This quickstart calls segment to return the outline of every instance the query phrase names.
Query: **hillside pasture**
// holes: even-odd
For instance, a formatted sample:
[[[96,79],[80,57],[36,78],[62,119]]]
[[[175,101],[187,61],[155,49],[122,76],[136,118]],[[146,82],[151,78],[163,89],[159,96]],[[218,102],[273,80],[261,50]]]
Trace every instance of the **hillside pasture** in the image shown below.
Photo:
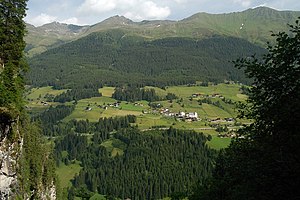
[[[41,100],[45,100],[45,95],[48,94],[56,96],[63,93],[63,92],[67,91],[66,89],[62,90],[56,90],[51,87],[52,86],[46,86],[48,87],[33,88],[27,92],[26,98],[34,101]]]
[[[60,182],[61,189],[62,188],[67,188],[71,186],[71,180],[76,176],[74,175],[79,174],[80,171],[82,167],[81,167],[79,162],[75,162],[73,163],[68,165],[62,164],[56,169],[56,173]]]
[[[217,137],[217,132],[215,132],[215,128],[209,126],[214,123],[209,121],[215,119],[233,118],[237,115],[234,104],[228,104],[218,97],[212,97],[213,94],[218,94],[233,102],[240,101],[244,102],[248,97],[240,93],[240,85],[234,84],[220,84],[218,85],[209,85],[208,87],[196,86],[178,86],[168,87],[164,90],[156,87],[146,87],[146,88],[155,90],[159,96],[164,97],[168,93],[173,93],[180,98],[170,101],[168,100],[158,101],[163,107],[160,109],[155,110],[150,107],[148,101],[127,102],[125,101],[119,102],[117,106],[115,105],[118,101],[111,97],[114,91],[114,87],[106,87],[99,89],[103,96],[79,100],[76,105],[75,110],[68,116],[63,121],[76,120],[84,120],[88,119],[91,122],[97,122],[99,118],[132,115],[138,116],[135,124],[142,130],[147,130],[155,128],[167,128],[171,126],[178,129],[190,129],[201,132],[209,132],[213,139],[206,144],[213,148],[218,149],[226,147],[230,142],[231,138],[221,138]],[[167,108],[174,114],[181,112],[190,113],[197,112],[199,117],[199,121],[182,121],[173,116],[166,116],[160,113]],[[46,94],[44,93],[59,94],[64,91],[56,91],[49,87],[46,87],[33,90],[28,97],[36,99]],[[103,145],[107,147],[112,156],[123,154],[123,149],[112,145],[109,140],[101,145]],[[37,104],[38,101],[34,101],[35,105],[30,109],[36,109],[36,113],[40,109],[45,109],[47,106]],[[211,103],[202,103],[198,101],[206,98],[210,99]],[[191,98],[193,94],[201,94],[201,97]],[[224,125],[227,123],[223,121],[217,123]],[[249,121],[243,119],[242,123],[248,123]],[[212,104],[218,102],[219,102],[219,107]],[[49,105],[55,105],[55,103],[50,102]]]
[[[176,94],[178,97],[183,98],[188,98],[197,93],[205,95],[209,95],[218,94],[223,96],[226,98],[231,99],[235,101],[244,101],[248,98],[247,97],[246,95],[242,95],[240,89],[241,86],[237,84],[227,84],[221,83],[223,84],[213,85],[209,85],[208,87],[200,86],[172,86],[167,88],[166,91],[172,93]]]
[[[102,96],[107,97],[112,97],[113,92],[114,94],[115,88],[116,87],[104,87],[99,89],[99,93],[102,93]]]

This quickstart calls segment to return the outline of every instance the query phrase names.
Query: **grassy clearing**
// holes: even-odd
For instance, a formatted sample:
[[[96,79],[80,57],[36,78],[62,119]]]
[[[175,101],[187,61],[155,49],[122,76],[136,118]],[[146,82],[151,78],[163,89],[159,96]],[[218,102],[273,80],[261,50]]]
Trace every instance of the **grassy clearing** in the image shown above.
[[[207,145],[210,147],[214,149],[220,150],[220,149],[228,147],[231,141],[231,138],[221,138],[214,136],[213,136],[211,141],[209,141],[208,140]]]
[[[112,108],[110,109],[109,107],[109,109],[104,111],[101,115],[101,117],[112,117],[119,116],[134,115],[138,116],[142,114],[141,112],[137,111],[123,110]]]
[[[121,141],[121,140],[113,138],[103,142],[102,144],[101,142],[101,146],[104,146],[108,152],[109,152],[112,157],[114,157],[118,155],[120,156],[124,154],[124,150],[126,149],[126,144]]]
[[[67,117],[63,120],[68,121],[73,119],[82,120],[88,119],[93,122],[94,122],[98,121],[101,116],[101,115],[105,110],[102,108],[97,107],[102,105],[105,104],[117,102],[113,99],[108,97],[92,97],[94,98],[85,99],[79,100],[74,111]],[[92,109],[91,110],[87,110],[86,108],[88,107]]]
[[[161,97],[165,97],[166,96],[168,92],[167,91],[157,87],[147,86],[146,85],[145,89],[154,89],[157,95]]]
[[[58,169],[57,167],[56,173],[58,176],[60,183],[60,184],[62,188],[66,188],[70,186],[71,186],[71,181],[75,176],[75,175],[79,173],[81,169],[80,164],[80,163],[76,161],[75,163],[71,164],[66,166],[65,164],[61,164],[61,165]]]
[[[164,126],[169,127],[176,121],[172,118],[166,118],[161,116],[157,114],[158,115],[151,114],[147,114],[145,115],[141,115],[137,117],[137,121],[136,123],[141,130],[148,129],[154,126]]]
[[[211,135],[212,137],[213,138],[209,141],[207,141],[207,145],[212,148],[217,150],[221,150],[220,149],[228,147],[231,141],[231,138],[221,138],[217,136],[218,134],[218,132],[217,132],[213,129],[209,130],[201,130],[200,132],[204,133],[206,135]]]
[[[207,117],[210,118],[216,118],[220,117],[221,118],[232,117],[232,115],[224,110],[213,105],[208,104],[204,103],[203,103],[201,107],[202,107],[203,111],[205,112]]]
[[[146,106],[142,106],[136,105],[129,103],[123,103],[121,104],[122,110],[133,111],[137,111],[141,112],[146,109],[149,109],[149,107],[146,103]]]
[[[51,106],[55,106],[60,104],[59,103],[53,102],[47,102],[46,104],[42,103],[42,101],[46,102],[47,100],[45,97],[47,94],[56,96],[66,91],[67,90],[54,90],[52,87],[48,86],[49,87],[33,88],[27,92],[26,97],[27,101],[28,100],[27,104],[28,108],[28,112],[32,115],[34,115],[37,113],[43,112],[43,111]]]
[[[102,92],[102,96],[107,97],[112,97],[113,92],[114,94],[115,87],[102,87],[104,88],[100,88],[99,91],[101,94]]]
[[[67,90],[55,90],[50,86],[46,86],[48,87],[35,88],[31,89],[26,96],[28,100],[29,99],[35,101],[39,99],[41,100],[45,100],[44,98],[46,94],[48,94],[56,96],[66,91]]]
[[[168,92],[173,93],[182,98],[188,98],[193,94],[198,93],[207,95],[218,94],[219,94],[227,98],[237,101],[245,101],[247,97],[247,96],[241,94],[240,90],[240,85],[234,84],[219,84],[217,85],[209,85],[208,87],[196,86],[175,86],[169,87],[165,90]]]

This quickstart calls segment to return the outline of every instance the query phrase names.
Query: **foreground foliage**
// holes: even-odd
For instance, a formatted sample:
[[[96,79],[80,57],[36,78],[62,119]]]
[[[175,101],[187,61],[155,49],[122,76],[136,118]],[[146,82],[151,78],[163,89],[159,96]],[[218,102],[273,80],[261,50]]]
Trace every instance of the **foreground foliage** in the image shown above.
[[[245,67],[247,75],[254,78],[254,85],[250,92],[250,96],[249,101],[251,106],[247,112],[241,113],[245,116],[255,119],[255,122],[240,132],[242,138],[234,140],[229,148],[221,152],[217,162],[215,172],[212,180],[202,187],[190,199],[291,199],[300,199],[300,194],[298,186],[300,183],[300,171],[299,154],[300,136],[299,134],[300,126],[299,122],[300,116],[300,26],[299,21],[296,21],[296,26],[290,25],[291,33],[284,33],[274,34],[277,38],[277,45],[268,47],[269,53],[265,55],[262,61],[255,59],[241,59],[235,64],[239,67]]]
[[[23,75],[27,68],[27,64],[23,59],[23,51],[25,47],[25,43],[23,39],[25,32],[25,24],[23,20],[26,10],[27,0],[11,0],[0,2],[0,126],[1,158],[1,198],[10,199],[10,198],[33,199],[48,198],[49,194],[49,189],[54,187],[55,168],[55,164],[50,152],[53,150],[41,139],[41,132],[36,125],[29,122],[28,117],[24,109],[24,99],[23,101],[24,86]],[[10,189],[12,190],[4,197],[3,183],[11,182]],[[2,160],[4,154],[9,155]],[[4,173],[8,170],[8,174]],[[3,177],[7,177],[5,181]]]

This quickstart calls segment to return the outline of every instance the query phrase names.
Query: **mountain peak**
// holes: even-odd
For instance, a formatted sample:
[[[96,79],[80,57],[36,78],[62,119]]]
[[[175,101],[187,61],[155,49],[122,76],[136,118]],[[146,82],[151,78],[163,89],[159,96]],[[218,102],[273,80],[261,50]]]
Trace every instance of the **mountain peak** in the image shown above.
[[[133,21],[123,16],[116,15],[114,16],[109,18],[101,22],[101,24],[114,25],[124,25],[128,24],[133,23]]]

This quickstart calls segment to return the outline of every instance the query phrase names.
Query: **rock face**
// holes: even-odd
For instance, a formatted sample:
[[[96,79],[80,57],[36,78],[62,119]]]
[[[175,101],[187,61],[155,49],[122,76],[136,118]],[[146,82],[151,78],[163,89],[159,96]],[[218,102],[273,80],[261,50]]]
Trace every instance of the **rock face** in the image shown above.
[[[11,111],[4,107],[0,107],[0,200],[16,199],[17,196],[25,200],[30,199],[55,200],[56,198],[56,188],[54,182],[54,177],[52,177],[52,181],[50,184],[44,185],[42,180],[37,181],[38,187],[29,192],[21,191],[22,185],[23,184],[28,184],[23,181],[21,185],[19,177],[22,166],[19,165],[20,161],[20,158],[25,156],[25,144],[23,147],[24,141],[22,134],[19,131],[24,129],[19,121],[19,117],[16,117],[17,115],[11,113]],[[44,165],[42,170],[43,172]]]
[[[54,200],[56,199],[56,186],[55,188],[54,183],[52,183],[51,186],[41,193],[41,199]]]
[[[21,150],[23,145],[23,141],[19,133],[18,126],[18,120],[15,122],[10,122],[5,124],[5,121],[2,114],[1,120],[0,137],[0,199],[13,199],[15,194],[13,191],[16,189],[18,181],[17,176],[17,165]],[[13,131],[16,139],[15,138],[12,142],[9,138],[9,136]]]

